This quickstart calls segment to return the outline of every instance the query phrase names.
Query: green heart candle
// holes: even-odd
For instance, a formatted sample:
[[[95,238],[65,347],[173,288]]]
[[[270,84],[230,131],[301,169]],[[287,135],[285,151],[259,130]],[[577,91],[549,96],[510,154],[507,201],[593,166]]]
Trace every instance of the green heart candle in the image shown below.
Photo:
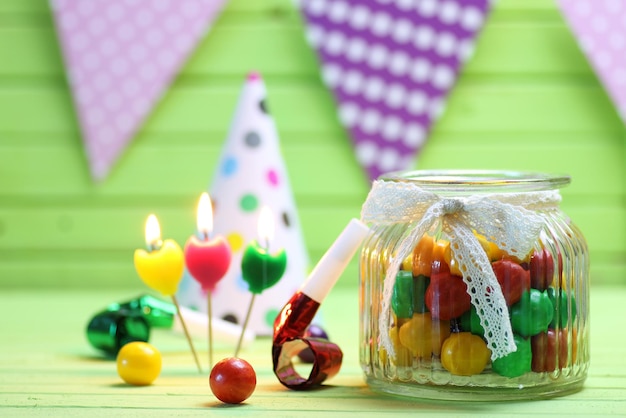
[[[246,248],[242,256],[241,267],[243,279],[248,283],[252,296],[243,325],[242,332],[242,336],[247,326],[254,302],[256,296],[277,283],[281,278],[286,270],[287,258],[285,249],[281,249],[272,254],[269,250],[269,245],[274,232],[274,223],[272,214],[268,207],[263,207],[260,212],[258,223],[258,234],[261,239],[264,239],[265,245],[261,246],[257,240],[253,240]],[[237,357],[241,344],[241,337],[235,352],[235,357]]]

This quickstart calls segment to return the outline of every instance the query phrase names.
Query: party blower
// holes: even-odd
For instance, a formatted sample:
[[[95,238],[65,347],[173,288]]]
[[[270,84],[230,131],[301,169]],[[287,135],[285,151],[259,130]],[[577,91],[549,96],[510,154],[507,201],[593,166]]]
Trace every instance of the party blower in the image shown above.
[[[305,331],[310,324],[320,306],[369,232],[369,228],[357,219],[352,219],[315,267],[307,279],[282,309],[275,321],[272,352],[274,371],[280,382],[288,388],[299,390],[310,389],[320,385],[325,380],[337,374],[341,366],[343,354],[338,346],[325,339],[304,337]],[[305,349],[310,349],[314,357],[313,366],[308,378],[302,377],[295,369],[291,359]]]
[[[178,314],[175,305],[149,295],[144,295],[129,301],[120,303],[113,303],[97,314],[89,322],[87,328],[87,339],[93,347],[104,352],[107,356],[116,356],[121,347],[128,342],[137,341],[148,342],[151,328],[171,329],[177,332],[182,332],[181,323],[177,318]],[[215,339],[232,345],[237,342],[243,329],[238,325],[216,318],[212,318],[212,326]],[[208,319],[206,315],[181,306],[180,312],[186,322],[189,333],[195,337],[205,337]],[[243,334],[243,342],[246,346],[255,339],[255,333],[251,330],[246,330]]]

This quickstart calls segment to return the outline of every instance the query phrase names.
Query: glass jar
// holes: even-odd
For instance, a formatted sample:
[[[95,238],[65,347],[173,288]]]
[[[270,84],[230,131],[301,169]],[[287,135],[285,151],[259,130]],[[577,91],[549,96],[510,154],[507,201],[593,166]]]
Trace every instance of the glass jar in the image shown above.
[[[570,177],[541,174],[486,171],[416,171],[388,174],[375,181],[363,207],[362,219],[371,225],[372,233],[363,246],[360,261],[360,360],[368,385],[376,391],[421,398],[457,400],[502,400],[547,397],[574,392],[582,387],[589,365],[589,262],[586,242],[580,231],[559,208],[560,196],[558,189],[570,183]]]

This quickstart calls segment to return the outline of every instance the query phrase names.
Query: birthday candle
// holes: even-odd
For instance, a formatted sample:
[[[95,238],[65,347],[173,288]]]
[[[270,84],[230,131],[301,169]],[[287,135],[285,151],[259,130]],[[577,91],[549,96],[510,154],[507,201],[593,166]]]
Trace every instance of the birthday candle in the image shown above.
[[[267,207],[263,207],[260,212],[258,223],[258,233],[264,244],[262,247],[257,240],[253,240],[246,248],[243,255],[241,265],[243,279],[248,283],[252,296],[244,322],[243,327],[244,332],[247,327],[254,302],[256,296],[277,283],[283,275],[286,269],[287,258],[285,249],[281,249],[272,254],[269,249],[270,244],[274,230],[274,225],[271,211]],[[237,357],[241,344],[241,338],[235,351],[235,357]]]
[[[208,193],[202,193],[197,210],[197,230],[199,237],[191,236],[186,243],[184,252],[186,265],[189,272],[194,279],[199,282],[202,288],[207,293],[208,341],[209,365],[212,366],[213,337],[211,295],[216,285],[224,276],[229,269],[231,258],[231,249],[227,242],[222,236],[210,237],[213,226],[213,218],[211,202]]]
[[[147,219],[145,231],[145,238],[149,251],[142,249],[137,249],[134,254],[134,265],[139,276],[144,283],[151,288],[158,291],[166,296],[171,296],[172,300],[175,305],[180,316],[180,308],[175,295],[184,270],[183,251],[175,241],[170,239],[162,240],[159,223],[155,215],[151,214]],[[202,372],[200,364],[192,342],[183,319],[180,317],[181,323],[186,332],[185,333],[199,371]]]

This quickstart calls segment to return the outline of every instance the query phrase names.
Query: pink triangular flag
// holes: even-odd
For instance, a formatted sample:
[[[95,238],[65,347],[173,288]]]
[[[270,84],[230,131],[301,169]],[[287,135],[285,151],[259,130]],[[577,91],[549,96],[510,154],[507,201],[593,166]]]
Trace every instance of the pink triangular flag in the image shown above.
[[[619,0],[559,0],[559,4],[567,21],[579,43],[581,48],[589,60],[604,87],[614,104],[622,120],[626,123],[626,2]]]
[[[321,63],[323,80],[333,92],[337,103],[340,120],[349,131],[357,159],[372,180],[382,173],[409,168],[426,139],[434,122],[442,112],[447,95],[455,83],[462,65],[472,52],[476,36],[482,27],[490,8],[490,0],[398,0],[394,1],[330,0],[302,0],[300,4],[305,18],[308,40],[317,51]]]
[[[92,176],[96,180],[104,180],[113,165],[163,94],[198,42],[206,33],[226,0],[129,0],[125,1],[95,0],[78,1],[70,0],[50,0],[62,49],[68,78],[71,88]]]

